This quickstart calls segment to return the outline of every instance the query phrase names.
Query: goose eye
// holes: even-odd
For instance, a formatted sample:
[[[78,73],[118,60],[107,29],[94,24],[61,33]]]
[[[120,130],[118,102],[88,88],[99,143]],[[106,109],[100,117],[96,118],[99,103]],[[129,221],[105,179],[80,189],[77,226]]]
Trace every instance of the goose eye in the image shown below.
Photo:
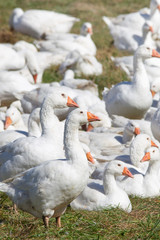
[[[151,48],[147,47],[148,50],[151,50],[149,49]]]
[[[66,94],[62,93],[61,96],[65,97],[65,95]]]
[[[119,166],[121,166],[121,164],[116,164]]]
[[[149,140],[149,138],[146,139]]]
[[[155,85],[151,86],[154,87],[155,87]]]
[[[83,112],[84,111],[80,111],[81,115]]]
[[[153,150],[153,154],[155,151],[156,150]]]

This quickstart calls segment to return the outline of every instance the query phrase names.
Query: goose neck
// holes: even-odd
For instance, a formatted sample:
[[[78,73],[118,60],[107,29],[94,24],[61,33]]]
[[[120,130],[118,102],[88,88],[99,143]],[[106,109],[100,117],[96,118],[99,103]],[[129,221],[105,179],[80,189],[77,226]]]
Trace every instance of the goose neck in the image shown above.
[[[68,159],[74,164],[82,168],[83,172],[86,170],[84,169],[88,170],[88,164],[86,156],[82,147],[79,141],[78,131],[79,125],[72,121],[72,119],[67,119],[65,124],[64,139],[64,145],[66,158]]]
[[[117,191],[115,190],[119,187],[118,186],[116,182],[115,177],[114,175],[110,173],[106,170],[104,173],[103,180],[104,191],[105,195],[107,195],[115,191]]]
[[[147,172],[145,176],[158,176],[160,165],[160,161],[151,161],[150,160],[149,165]]]
[[[57,136],[59,135],[58,132],[59,131],[58,127],[59,121],[55,114],[54,113],[54,107],[52,102],[52,106],[50,102],[51,100],[46,98],[42,105],[42,107],[40,111],[40,119],[42,130],[42,134],[43,136],[47,135],[53,135],[57,134]]]
[[[136,56],[135,54],[134,59],[134,77],[132,81],[136,87],[142,91],[142,89],[148,91],[150,90],[150,86],[147,74],[145,68],[143,60],[140,56]]]
[[[123,144],[125,144],[131,141],[132,139],[134,134],[129,132],[125,127],[123,134],[122,140]]]
[[[148,147],[143,146],[143,142],[141,143],[135,141],[135,142],[132,143],[130,147],[130,159],[133,165],[137,166],[135,167],[140,167],[146,163],[142,163],[139,161],[143,158],[145,150]]]

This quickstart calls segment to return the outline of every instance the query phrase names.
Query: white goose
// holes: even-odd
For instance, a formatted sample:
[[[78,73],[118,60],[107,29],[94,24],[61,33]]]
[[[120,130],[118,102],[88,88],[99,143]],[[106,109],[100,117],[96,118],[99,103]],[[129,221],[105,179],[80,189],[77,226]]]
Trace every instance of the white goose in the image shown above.
[[[42,51],[48,51],[56,53],[63,54],[67,55],[70,51],[72,51],[76,50],[82,55],[88,54],[94,56],[96,55],[96,47],[92,39],[91,40],[92,28],[92,24],[88,22],[87,22],[83,24],[81,30],[81,35],[66,35],[68,34],[64,35],[57,34],[59,35],[53,35],[53,39],[45,41],[35,41],[35,43],[36,47]]]
[[[42,128],[42,132],[41,136],[37,138],[33,137],[22,138],[18,139],[12,143],[6,145],[0,149],[0,175],[1,175],[0,179],[3,180],[13,176],[21,172],[39,164],[45,161],[55,158],[64,156],[63,147],[63,133],[61,130],[61,124],[57,118],[54,113],[54,108],[59,107],[65,107],[69,106],[69,107],[73,106],[77,107],[78,105],[64,93],[60,90],[56,90],[46,96],[41,107],[40,118]]]
[[[112,148],[107,149],[107,148],[103,150],[101,154],[102,154],[101,158],[96,158],[99,162],[100,164],[92,175],[92,178],[101,179],[102,179],[104,168],[104,163],[115,159],[123,161],[132,173],[133,174],[138,173],[136,172],[145,174],[146,171],[148,167],[148,163],[139,163],[142,158],[146,149],[152,146],[157,146],[151,139],[148,135],[144,134],[138,134],[133,140],[129,148],[123,147],[123,151],[120,152],[118,148],[117,147],[112,149]],[[119,182],[120,181],[125,180],[125,178],[121,176],[122,177],[118,177]],[[90,148],[92,152],[93,152],[93,148]],[[111,149],[112,151],[114,153],[111,153]]]
[[[60,32],[64,33],[69,32],[75,22],[79,21],[79,19],[74,17],[59,13],[53,11],[41,10],[29,10],[24,12],[21,8],[15,8],[11,14],[9,24],[10,22],[10,27],[16,31],[23,33],[38,39],[43,38],[46,34],[50,34],[58,32]]]
[[[154,137],[159,141],[160,141],[160,133],[159,129],[160,125],[160,108],[159,106],[152,118],[151,123],[151,129]]]
[[[1,105],[4,106],[8,106],[14,101],[21,98],[22,97],[24,93],[32,91],[32,90],[37,88],[38,86],[35,85],[28,82],[28,80],[18,72],[14,71],[1,71],[0,74],[0,84],[1,86],[0,91]]]
[[[145,175],[144,176],[141,174],[134,174],[134,179],[131,180],[133,181],[128,181],[128,179],[124,179],[126,180],[124,181],[119,182],[119,185],[130,195],[132,195],[137,196],[142,198],[149,197],[155,197],[160,195],[160,189],[158,176],[160,167],[160,153],[158,148],[152,147],[148,149],[147,149],[144,157],[142,157],[141,162],[145,163],[143,162],[150,160],[148,169]]]
[[[134,30],[131,29],[133,28],[128,28],[121,26],[116,25],[114,26],[111,21],[107,17],[103,17],[103,19],[108,26],[110,30],[112,36],[114,40],[114,43],[115,47],[121,50],[127,50],[133,52],[137,49],[139,45],[146,44],[148,44],[155,48],[155,44],[152,38],[152,35],[153,29],[150,21],[147,21],[144,23],[142,31],[138,31],[135,35]]]
[[[21,209],[30,213],[36,217],[43,218],[44,223],[46,227],[48,227],[49,219],[52,216],[56,218],[57,225],[60,227],[61,226],[60,217],[64,213],[66,208],[68,204],[82,192],[86,185],[89,177],[88,166],[86,155],[82,148],[78,138],[78,129],[80,124],[85,124],[89,121],[94,121],[99,119],[96,116],[80,109],[71,112],[68,117],[66,121],[65,127],[64,142],[66,157],[66,159],[59,159],[48,161],[36,167],[32,168],[16,177],[10,180],[10,183],[0,183],[0,190],[6,193],[17,206]]]
[[[65,74],[63,73],[69,68],[73,70],[78,76],[85,75],[83,76],[88,76],[97,75],[95,76],[101,75],[103,70],[102,68],[102,64],[93,56],[89,54],[82,55],[76,50],[73,51],[69,52],[65,59],[60,66],[59,70],[61,74]]]
[[[98,96],[98,88],[97,83],[96,85],[93,81],[85,79],[78,79],[74,78],[74,74],[73,70],[70,69],[66,71],[64,76],[63,80],[60,81],[60,85],[69,87],[75,89],[87,90],[90,91],[97,96]]]
[[[115,161],[110,162],[107,166],[104,171],[103,180],[103,186],[101,182],[97,181],[93,181],[93,179],[88,182],[88,184],[80,195],[70,204],[73,209],[75,210],[79,209],[84,210],[89,210],[89,211],[105,209],[114,208],[118,207],[119,208],[125,210],[123,211],[131,212],[132,208],[131,202],[130,201],[126,192],[119,187],[116,183],[115,177],[118,175],[123,175],[131,177],[133,177],[132,175],[125,165],[125,164],[120,161],[115,160]]]
[[[143,118],[144,115],[150,107],[152,103],[152,95],[150,91],[150,86],[146,71],[143,63],[145,59],[153,57],[160,57],[160,54],[154,50],[144,45],[141,45],[137,50],[135,53],[134,58],[134,76],[132,81],[130,82],[122,82],[114,86],[107,94],[103,93],[103,98],[105,102],[106,106],[106,110],[108,111],[109,115],[120,115],[128,118],[137,119]]]
[[[6,114],[4,126],[5,129],[9,129],[12,130],[10,129],[17,130],[28,131],[28,127],[26,126],[21,113],[20,112],[16,107],[12,106],[11,107],[7,109]]]
[[[0,128],[0,147],[1,147],[9,143],[14,141],[19,138],[23,137],[30,136],[40,137],[41,133],[40,118],[40,108],[37,108],[33,110],[29,117],[28,122],[28,132],[24,131],[15,130],[11,130],[1,131],[4,130],[4,124],[1,120],[0,123],[1,124],[2,124],[3,129],[1,130]]]

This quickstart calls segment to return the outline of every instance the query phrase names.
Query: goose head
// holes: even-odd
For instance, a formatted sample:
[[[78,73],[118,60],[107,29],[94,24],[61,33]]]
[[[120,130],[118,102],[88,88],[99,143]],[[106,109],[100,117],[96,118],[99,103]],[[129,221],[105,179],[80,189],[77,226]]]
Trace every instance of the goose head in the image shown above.
[[[152,146],[158,148],[158,147],[151,139],[149,135],[145,134],[140,134],[136,136],[132,142],[130,146],[130,158],[133,165],[137,167],[142,167],[142,164],[140,163],[141,159],[143,156],[146,149]]]
[[[61,108],[72,107],[77,107],[77,108],[79,107],[76,102],[71,99],[61,88],[56,88],[54,89],[53,89],[51,93],[48,93],[46,97],[45,97],[43,102],[44,104],[46,103],[48,104],[54,108],[59,108],[63,109]]]
[[[13,106],[9,108],[6,112],[5,122],[4,125],[4,129],[6,129],[11,125],[13,125],[17,123],[21,117],[21,114],[16,107]]]
[[[20,8],[15,8],[12,12],[11,16],[10,17],[9,22],[11,30],[15,29],[14,28],[14,23],[17,23],[15,22],[19,20],[18,19],[24,14],[24,11]]]
[[[82,34],[80,35],[87,36],[88,35],[92,35],[93,33],[92,28],[92,24],[88,22],[86,22],[82,25],[80,33]]]
[[[150,32],[149,31],[153,33],[154,31],[152,24],[152,22],[148,20],[144,23],[142,30],[143,28],[143,34]]]
[[[127,124],[125,126],[125,131],[126,131],[128,135],[135,135],[135,136],[139,134],[140,134],[140,129],[139,124],[132,120],[129,120]]]
[[[158,148],[154,147],[151,147],[147,149],[143,158],[142,158],[140,162],[151,161],[159,161],[160,159],[160,152]]]
[[[156,93],[160,91],[160,83],[159,79],[155,79],[151,84],[150,90],[152,94],[152,97],[154,97]]]
[[[72,126],[74,125],[78,129],[79,126],[81,125],[81,126],[89,122],[98,121],[100,121],[100,119],[95,115],[91,113],[86,110],[84,110],[79,108],[77,109],[76,109],[69,114],[67,119],[69,119],[72,124]]]
[[[160,58],[160,54],[154,49],[149,46],[143,45],[141,45],[136,51],[134,57],[137,58],[135,59],[140,58],[144,61],[144,60],[152,57],[156,57]]]
[[[108,173],[113,175],[116,176],[114,177],[123,175],[133,178],[133,175],[131,173],[122,161],[116,160],[109,162],[106,167],[104,172],[104,176],[107,172],[108,175]]]

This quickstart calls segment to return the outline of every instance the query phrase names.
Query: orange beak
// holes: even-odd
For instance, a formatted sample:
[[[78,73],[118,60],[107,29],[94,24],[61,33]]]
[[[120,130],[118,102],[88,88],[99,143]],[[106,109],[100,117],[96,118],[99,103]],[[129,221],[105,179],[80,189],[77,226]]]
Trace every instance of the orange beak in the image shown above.
[[[90,161],[93,165],[95,162],[90,152],[87,152],[86,154],[88,161]]]
[[[160,58],[160,54],[154,49],[152,51],[152,57],[156,57]]]
[[[12,123],[12,121],[10,117],[8,115],[5,120],[4,129],[7,129]]]
[[[70,107],[77,107],[78,108],[79,107],[75,101],[74,101],[68,96],[67,102],[67,106]]]
[[[151,140],[151,146],[159,148],[155,143]]]
[[[159,5],[157,7],[160,11],[160,5]]]
[[[151,90],[150,89],[152,96],[153,97],[154,97],[156,93],[155,91]]]
[[[133,178],[134,178],[134,177],[130,171],[129,171],[127,167],[124,167],[122,174],[123,175]]]
[[[141,134],[140,133],[140,128],[136,127],[134,131],[135,135]]]
[[[36,75],[33,75],[34,82],[36,85],[37,81],[38,74],[34,74]]]
[[[146,152],[144,156],[141,160],[140,162],[142,162],[149,161],[151,157],[150,156],[150,152]]]
[[[87,130],[87,132],[91,131],[94,127],[89,123]]]
[[[150,30],[153,34],[153,27],[151,25],[149,28],[149,32]]]
[[[87,31],[88,33],[93,34],[92,28],[88,28]]]
[[[93,114],[89,112],[87,112],[88,121],[90,122],[95,121],[100,121],[100,119],[96,116]]]

